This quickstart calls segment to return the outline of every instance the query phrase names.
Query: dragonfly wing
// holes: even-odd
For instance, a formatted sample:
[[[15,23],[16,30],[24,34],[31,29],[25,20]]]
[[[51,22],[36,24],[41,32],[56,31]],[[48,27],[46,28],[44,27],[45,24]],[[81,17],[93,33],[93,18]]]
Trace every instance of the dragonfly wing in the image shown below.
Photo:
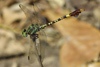
[[[47,37],[45,32],[43,31],[45,30],[41,30],[37,33],[39,34],[38,37],[39,35],[39,40],[38,49],[40,57],[41,62],[43,62],[43,61],[45,54],[45,46],[47,41]],[[39,8],[37,4],[36,6],[39,11],[37,14],[38,15],[34,15],[37,16],[37,20],[39,25],[47,24],[46,23],[46,21],[45,16],[44,18],[41,14],[41,10],[40,12]],[[44,39],[44,37],[45,37],[45,38]]]
[[[35,43],[31,43],[34,41],[31,41],[29,53],[29,62],[32,63],[33,63],[34,59],[33,56],[38,55],[37,52],[39,52],[40,57],[41,56],[40,60],[43,61],[45,52],[45,44],[44,46],[45,43],[43,39],[42,38],[44,35],[46,38],[46,35],[44,31],[42,29],[39,33],[39,42],[41,43],[37,43],[34,45],[37,45],[38,50],[39,51],[33,49],[33,48],[37,49],[35,47],[37,46],[33,47],[35,46],[31,45]],[[41,12],[37,6],[36,5],[37,10],[39,10],[38,14],[37,12],[36,14],[36,9],[34,7],[36,6],[33,6],[33,12],[29,10],[29,9],[24,6],[20,4],[19,7],[20,5],[20,7],[23,11],[27,17],[30,22],[31,20],[31,24],[35,24],[42,25],[46,23],[46,22],[45,18],[41,15]],[[36,40],[37,42],[37,39]]]
[[[30,41],[30,47],[28,57],[29,62],[32,63],[35,61],[37,54],[36,47],[35,49],[35,44],[31,38]]]
[[[45,47],[47,43],[46,42],[47,39],[46,36],[45,32],[42,30],[38,32],[39,34],[39,45],[38,43],[39,55],[42,57],[40,58],[41,60],[42,63],[45,55]],[[44,39],[44,37],[45,37],[45,38]]]
[[[33,21],[30,19],[34,16],[32,12],[33,11],[31,11],[26,7],[24,5],[20,4],[19,6],[25,14],[27,18],[31,21]]]
[[[36,14],[34,9],[34,11],[30,11],[32,10],[30,9],[25,6],[21,4],[19,6],[22,10],[28,19],[26,20],[32,24],[37,24],[38,23],[37,20]]]
[[[43,62],[43,61],[45,54],[45,46],[47,38],[45,37],[47,37],[44,31],[45,30],[40,30],[38,33],[37,31],[39,38],[37,41],[37,42],[38,54],[39,52],[41,62]],[[34,14],[36,18],[38,26],[39,25],[47,24],[46,23],[45,16],[44,18],[41,14],[41,11],[38,6],[39,5],[35,5],[33,8],[33,9],[35,13]],[[38,13],[36,13],[36,10],[38,10]],[[46,38],[43,38],[44,37]],[[45,40],[44,41],[44,39],[45,39]]]
[[[39,7],[41,6],[39,5],[34,4],[33,7],[33,13],[35,16],[35,20],[36,20],[38,25],[42,25],[47,23],[46,22],[45,17],[42,16],[42,9],[41,11]]]

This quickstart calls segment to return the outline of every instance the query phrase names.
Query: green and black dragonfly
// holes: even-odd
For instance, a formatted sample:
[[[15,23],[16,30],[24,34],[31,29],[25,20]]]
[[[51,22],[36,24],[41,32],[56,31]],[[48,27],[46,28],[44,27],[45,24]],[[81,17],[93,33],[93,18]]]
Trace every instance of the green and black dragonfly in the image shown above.
[[[28,59],[30,63],[33,63],[35,59],[34,57],[36,56],[37,57],[39,62],[41,66],[42,67],[43,67],[43,64],[42,64],[44,57],[45,50],[44,43],[42,40],[41,36],[43,36],[44,35],[45,37],[45,34],[43,30],[44,28],[53,24],[59,21],[72,16],[76,16],[75,17],[79,15],[79,12],[80,14],[83,10],[84,12],[84,9],[78,9],[73,12],[62,17],[57,19],[57,20],[51,22],[47,24],[45,23],[45,19],[42,17],[41,16],[39,13],[37,14],[34,9],[33,13],[32,11],[31,11],[27,8],[21,4],[19,5],[21,9],[22,9],[29,21],[30,23],[31,21],[31,25],[27,28],[29,29],[23,29],[22,34],[24,37],[28,37],[26,36],[29,35],[31,40],[30,45],[29,54]]]

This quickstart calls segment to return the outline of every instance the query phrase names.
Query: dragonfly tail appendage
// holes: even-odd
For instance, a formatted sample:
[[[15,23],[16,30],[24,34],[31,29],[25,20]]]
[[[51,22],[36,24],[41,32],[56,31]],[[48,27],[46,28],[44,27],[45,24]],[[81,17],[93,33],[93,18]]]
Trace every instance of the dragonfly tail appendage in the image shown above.
[[[85,11],[85,9],[78,9],[68,15],[76,17],[80,14],[78,13],[81,13],[83,11]]]

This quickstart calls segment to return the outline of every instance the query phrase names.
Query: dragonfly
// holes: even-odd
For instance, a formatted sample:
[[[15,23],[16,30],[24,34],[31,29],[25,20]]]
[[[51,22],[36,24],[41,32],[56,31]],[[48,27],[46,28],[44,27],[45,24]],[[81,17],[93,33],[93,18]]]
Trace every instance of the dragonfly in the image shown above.
[[[28,59],[30,63],[33,63],[35,59],[33,58],[36,57],[37,57],[41,67],[43,67],[43,64],[42,63],[44,58],[45,48],[44,43],[41,37],[41,36],[45,35],[43,36],[46,36],[44,31],[45,27],[49,26],[53,24],[66,18],[68,18],[72,16],[76,17],[76,16],[80,15],[78,14],[85,10],[86,9],[78,9],[74,11],[69,14],[66,15],[62,17],[57,19],[57,20],[50,22],[46,24],[45,21],[46,23],[45,18],[42,17],[41,14],[36,14],[35,10],[33,11],[35,12],[33,12],[23,5],[21,3],[19,6],[25,14],[29,21],[30,23],[31,21],[31,25],[26,29],[23,29],[22,34],[22,36],[27,37],[29,34],[30,38],[30,47],[29,52]]]

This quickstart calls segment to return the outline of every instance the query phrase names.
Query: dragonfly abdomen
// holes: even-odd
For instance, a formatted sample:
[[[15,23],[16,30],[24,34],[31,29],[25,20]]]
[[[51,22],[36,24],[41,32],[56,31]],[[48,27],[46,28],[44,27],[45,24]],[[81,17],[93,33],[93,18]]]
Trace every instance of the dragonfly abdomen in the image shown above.
[[[69,17],[72,16],[76,16],[80,14],[78,13],[82,13],[80,12],[85,10],[83,9],[77,9],[77,10],[71,13],[60,18],[47,24],[47,26],[52,25],[52,24],[64,19]]]
[[[47,24],[47,26],[49,26],[53,24],[66,18],[70,17],[70,15],[66,15],[58,19]]]
[[[65,18],[70,17],[70,15],[66,15],[58,19],[47,24],[43,25],[39,27],[40,30],[45,28],[46,27],[51,25]]]
[[[85,10],[83,9],[78,9],[73,12],[60,18],[47,24],[43,25],[38,28],[43,29],[47,26],[49,26],[59,21],[69,17],[74,16],[75,17],[79,15],[79,13],[82,13],[80,12]]]
[[[65,18],[70,17],[70,15],[66,15],[58,19],[47,24],[45,24],[39,27],[39,30],[44,29],[44,28],[53,24]]]

